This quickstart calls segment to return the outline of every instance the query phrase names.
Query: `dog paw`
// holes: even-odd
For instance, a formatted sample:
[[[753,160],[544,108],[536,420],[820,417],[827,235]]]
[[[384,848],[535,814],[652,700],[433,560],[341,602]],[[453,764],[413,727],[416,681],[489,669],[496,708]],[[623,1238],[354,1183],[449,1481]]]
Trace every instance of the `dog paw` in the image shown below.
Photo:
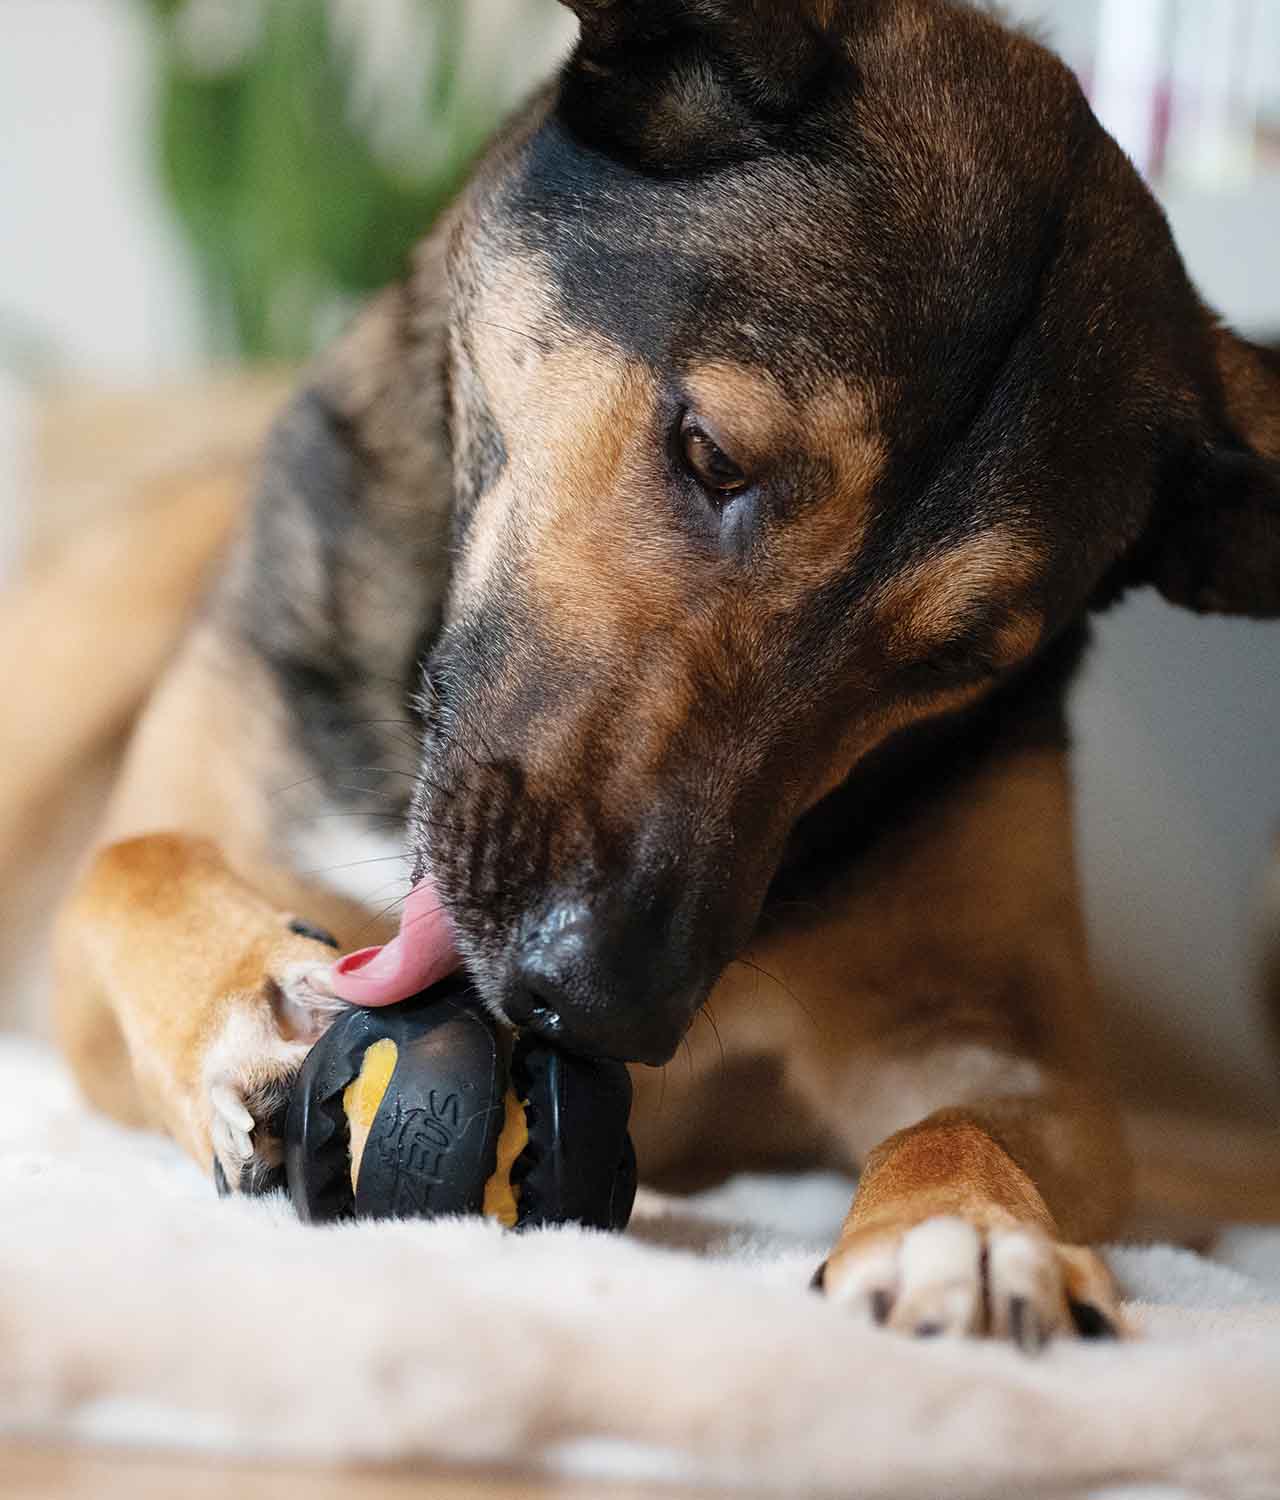
[[[1118,1295],[1112,1276],[1098,1256],[1087,1249],[1058,1245],[1038,1229],[1021,1227],[984,1229],[960,1217],[934,1217],[896,1232],[867,1232],[846,1238],[815,1277],[815,1285],[831,1300],[866,1322],[917,1337],[985,1336],[1007,1341],[1029,1353],[1037,1353],[1054,1337],[1118,1338],[1123,1328]]]
[[[282,1185],[284,1119],[293,1082],[312,1044],[347,1007],[328,992],[324,980],[333,959],[315,957],[317,945],[329,946],[326,936],[293,922],[289,929],[294,936],[274,959],[256,994],[233,998],[204,1057],[202,1080],[213,1175],[220,1193],[259,1195]]]
[[[206,1091],[214,1178],[220,1193],[264,1194],[283,1184],[283,1121],[293,1083],[309,1049],[308,1045],[253,1033],[259,1029],[250,1018],[234,1014],[228,1018],[211,1052],[206,1071]]]

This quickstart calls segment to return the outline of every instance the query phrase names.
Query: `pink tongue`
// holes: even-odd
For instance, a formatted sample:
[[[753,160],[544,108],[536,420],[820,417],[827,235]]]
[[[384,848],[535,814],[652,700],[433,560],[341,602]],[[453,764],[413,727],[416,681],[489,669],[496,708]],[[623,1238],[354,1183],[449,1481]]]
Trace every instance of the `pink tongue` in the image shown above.
[[[348,955],[334,965],[329,976],[332,992],[347,1003],[369,1007],[380,1007],[396,1004],[412,997],[449,975],[458,967],[461,960],[454,944],[452,929],[432,879],[428,876],[416,885],[404,903],[399,934],[383,947],[367,948]]]

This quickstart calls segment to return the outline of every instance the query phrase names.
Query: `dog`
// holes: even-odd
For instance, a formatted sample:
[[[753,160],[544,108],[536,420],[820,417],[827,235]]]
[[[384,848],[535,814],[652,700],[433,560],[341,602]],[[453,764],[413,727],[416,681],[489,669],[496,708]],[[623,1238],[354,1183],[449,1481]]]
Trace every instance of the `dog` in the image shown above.
[[[989,1336],[1035,1351],[1052,1337],[1120,1332],[1116,1286],[1092,1247],[1124,1217],[1131,1178],[1089,975],[1073,863],[1064,693],[1087,642],[1089,613],[1144,585],[1195,611],[1280,614],[1280,359],[1225,329],[1192,288],[1158,206],[1057,58],[983,10],[945,0],[569,0],[582,34],[563,70],[498,137],[412,264],[308,375],[275,428],[246,520],[140,724],[100,839],[58,922],[56,1014],[62,1044],[89,1099],[121,1120],[165,1129],[231,1191],[257,1192],[279,1180],[281,1109],[303,1054],[346,1002],[392,1003],[463,962],[493,1014],[576,1052],[634,1063],[637,1146],[644,1175],[660,1183],[803,1161],[861,1168],[860,1188],[814,1287],[851,1316],[912,1335]],[[408,850],[411,880],[398,924],[354,886],[351,871]]]

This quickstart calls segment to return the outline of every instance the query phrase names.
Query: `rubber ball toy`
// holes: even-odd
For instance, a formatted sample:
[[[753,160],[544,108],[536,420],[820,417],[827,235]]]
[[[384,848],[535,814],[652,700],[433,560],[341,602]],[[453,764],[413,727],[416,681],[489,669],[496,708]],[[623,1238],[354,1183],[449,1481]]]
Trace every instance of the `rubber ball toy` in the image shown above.
[[[396,1218],[480,1214],[517,1229],[566,1223],[619,1231],[627,1225],[635,1196],[636,1164],[628,1129],[632,1090],[625,1065],[576,1058],[520,1034],[498,1029],[466,981],[457,977],[406,1003],[380,1010],[352,1010],[340,1018],[309,1052],[292,1090],[285,1126],[285,1171],[288,1190],[302,1220],[321,1224],[355,1217]]]

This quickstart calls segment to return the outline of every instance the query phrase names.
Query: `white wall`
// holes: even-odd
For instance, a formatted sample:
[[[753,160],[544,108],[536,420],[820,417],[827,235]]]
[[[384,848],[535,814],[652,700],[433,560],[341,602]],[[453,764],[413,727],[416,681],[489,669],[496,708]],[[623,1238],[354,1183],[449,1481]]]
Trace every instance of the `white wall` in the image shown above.
[[[195,366],[199,357],[194,279],[178,237],[154,185],[146,133],[146,42],[141,7],[130,0],[0,0],[0,583],[14,563],[23,535],[22,489],[29,458],[33,384],[40,379],[79,377],[111,384],[142,382]]]
[[[193,363],[197,347],[192,276],[170,219],[155,190],[146,131],[147,58],[141,6],[130,0],[0,0],[0,297],[0,334],[13,325],[60,369],[112,381],[142,380]]]
[[[1262,1026],[1255,936],[1260,884],[1280,821],[1280,624],[1196,619],[1143,594],[1099,623],[1099,649],[1075,696],[1079,775],[1079,824],[1095,963],[1118,1005],[1144,1013],[1144,1025],[1127,1025],[1125,1041],[1138,1051],[1159,1044],[1158,1032],[1176,1033],[1198,1061],[1206,1098],[1224,1108],[1275,1119],[1280,1107],[1280,1063]],[[1174,231],[1193,277],[1209,300],[1241,330],[1280,334],[1280,179],[1213,197],[1183,189],[1164,195]],[[1128,1059],[1137,1076],[1149,1067],[1150,1056]]]

